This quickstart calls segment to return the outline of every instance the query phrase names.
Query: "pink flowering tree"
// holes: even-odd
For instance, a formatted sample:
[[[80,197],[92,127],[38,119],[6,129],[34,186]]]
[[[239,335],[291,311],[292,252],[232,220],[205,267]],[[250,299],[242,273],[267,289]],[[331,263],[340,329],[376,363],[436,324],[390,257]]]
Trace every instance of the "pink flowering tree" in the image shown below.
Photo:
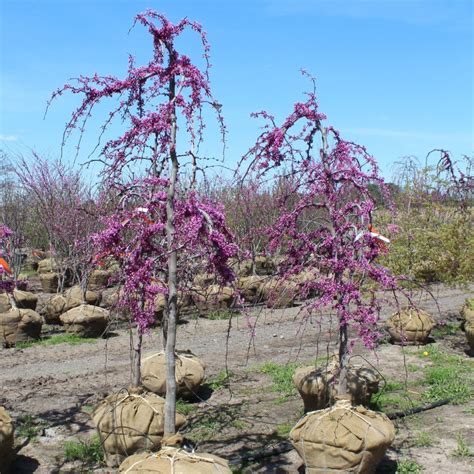
[[[194,190],[200,172],[206,167],[198,154],[204,137],[204,108],[209,107],[215,112],[223,135],[225,130],[220,113],[220,106],[212,97],[209,80],[209,46],[201,25],[185,19],[174,25],[159,13],[149,10],[136,16],[135,22],[147,28],[152,37],[153,53],[148,63],[138,67],[130,56],[127,76],[122,79],[110,76],[79,77],[74,84],[67,84],[53,94],[53,99],[66,92],[81,95],[82,101],[67,124],[64,135],[66,141],[76,128],[82,136],[91,112],[97,104],[109,98],[116,99],[116,107],[111,110],[101,130],[101,138],[116,119],[127,127],[122,136],[106,141],[100,150],[100,161],[104,163],[103,177],[108,187],[115,189],[119,203],[114,214],[106,221],[106,229],[95,237],[100,249],[99,258],[106,252],[121,261],[124,290],[121,304],[127,307],[137,328],[134,383],[138,385],[142,334],[154,320],[156,296],[162,293],[166,299],[162,326],[167,366],[165,418],[165,434],[174,434],[176,397],[175,374],[175,353],[178,310],[178,292],[187,290],[196,268],[200,265],[218,273],[223,284],[234,277],[227,264],[227,259],[236,253],[225,225],[222,210],[210,201],[199,197]],[[184,31],[189,29],[197,33],[203,48],[202,65],[194,64],[189,57],[176,49],[175,41]],[[191,179],[180,179],[184,171]]]
[[[326,116],[319,111],[313,82],[313,91],[307,94],[306,101],[296,103],[292,112],[280,126],[274,117],[264,111],[254,115],[266,120],[263,131],[245,158],[250,161],[250,168],[258,173],[261,179],[291,177],[292,186],[278,219],[267,230],[270,239],[269,250],[282,256],[280,268],[283,279],[304,270],[314,270],[319,277],[306,281],[300,289],[303,298],[310,292],[315,292],[321,296],[305,303],[306,316],[328,310],[337,316],[339,349],[339,394],[346,394],[347,363],[352,344],[349,340],[349,328],[353,329],[367,348],[374,348],[378,338],[377,324],[379,313],[376,289],[393,290],[397,287],[397,280],[375,261],[379,254],[385,251],[385,247],[371,230],[372,215],[375,209],[375,199],[370,192],[376,184],[378,189],[386,190],[375,161],[363,147],[344,140],[334,128],[322,124]],[[376,286],[368,286],[371,295],[364,294],[363,287],[370,279]]]
[[[284,194],[284,188],[278,185],[267,187],[263,187],[258,179],[254,176],[249,176],[245,180],[241,177],[236,179],[238,186],[234,180],[230,181],[213,182],[205,188],[205,192],[213,196],[215,200],[223,204],[228,225],[232,232],[241,254],[240,258],[252,260],[252,274],[256,272],[255,257],[266,253],[268,246],[268,237],[265,231],[273,222],[281,209],[279,201],[280,196]]]
[[[15,170],[22,192],[27,196],[38,227],[43,229],[47,237],[51,254],[57,268],[59,276],[58,290],[62,292],[68,275],[72,276],[73,282],[80,282],[84,275],[84,263],[91,260],[91,248],[86,243],[87,237],[98,230],[98,207],[90,186],[86,185],[80,173],[58,160],[50,162],[33,152],[32,160],[20,159]]]

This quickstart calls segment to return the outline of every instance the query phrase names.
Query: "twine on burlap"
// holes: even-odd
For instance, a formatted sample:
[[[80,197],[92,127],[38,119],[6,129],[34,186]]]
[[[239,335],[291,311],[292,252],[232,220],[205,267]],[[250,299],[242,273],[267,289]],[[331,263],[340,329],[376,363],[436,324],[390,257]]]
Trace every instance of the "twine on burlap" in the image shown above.
[[[203,381],[205,377],[204,375],[206,367],[203,361],[190,351],[177,351],[176,356],[175,376],[177,383],[177,391],[183,398],[196,397],[196,391]],[[165,356],[164,350],[147,356],[142,359],[142,384],[149,390],[164,395],[164,390],[161,391],[156,387],[165,383],[165,373],[162,374],[162,379],[156,377],[156,372],[150,369],[146,370],[145,363],[154,358]],[[188,367],[189,371],[183,370],[184,363],[184,359],[188,359],[192,365]],[[161,382],[155,385],[154,380],[158,380]],[[200,372],[202,370],[202,376]]]
[[[374,424],[368,414],[364,416],[347,400],[340,400],[332,407],[323,411],[314,411],[307,414],[297,424],[290,435],[293,444],[302,458],[309,473],[336,473],[347,472],[347,466],[350,465],[351,472],[369,472],[364,467],[364,460],[366,452],[374,458],[374,462],[378,462],[385,451],[393,440],[394,434],[393,426],[385,416],[377,413],[380,423]],[[351,439],[341,439],[340,445],[326,443],[331,435],[337,436],[338,424],[342,425],[355,438],[361,441],[362,445],[360,449],[354,450],[354,446],[350,446]],[[311,433],[311,429],[315,424],[309,425],[309,416],[319,415],[312,422],[320,426],[325,418],[333,416],[336,410],[343,412],[334,419],[335,426],[329,428],[333,431],[329,433],[324,425],[321,435],[316,431]],[[347,413],[361,420],[365,427],[360,435],[352,427],[347,425],[342,419]],[[380,443],[369,446],[368,441],[372,430],[380,435]],[[376,424],[387,422],[387,430],[380,429]],[[311,444],[320,445],[322,449],[310,449]],[[340,463],[337,452],[340,448],[341,452]],[[341,463],[341,468],[333,467]],[[305,425],[303,420],[307,420]],[[310,439],[312,434],[314,438]],[[333,462],[330,462],[331,457]]]
[[[107,398],[97,407],[92,416],[97,428],[102,445],[110,462],[115,462],[112,458],[127,456],[140,449],[159,448],[161,439],[163,435],[162,431],[164,419],[164,399],[152,393],[143,395],[139,392],[133,393],[127,392],[122,396],[120,392]],[[177,413],[177,428],[181,427],[185,421],[183,415]],[[129,402],[133,404],[136,399],[136,411],[131,407],[119,408],[123,404]],[[140,421],[136,424],[132,421],[138,416]],[[147,408],[141,409],[137,411],[142,404]],[[138,430],[135,426],[141,427]]]
[[[216,458],[212,457],[208,457],[194,453],[190,453],[182,449],[164,446],[159,452],[151,454],[146,459],[141,459],[133,463],[124,473],[125,474],[132,472],[134,468],[147,461],[151,458],[162,459],[170,462],[170,474],[175,474],[175,462],[184,461],[192,463],[212,463],[217,472],[229,473],[230,471],[228,468],[217,462]]]

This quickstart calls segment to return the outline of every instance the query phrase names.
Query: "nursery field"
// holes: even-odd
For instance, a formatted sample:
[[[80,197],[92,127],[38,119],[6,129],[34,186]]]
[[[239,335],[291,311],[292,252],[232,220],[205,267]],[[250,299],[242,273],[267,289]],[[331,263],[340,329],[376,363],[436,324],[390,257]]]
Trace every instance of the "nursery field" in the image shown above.
[[[213,314],[214,319],[185,318],[178,328],[178,349],[189,349],[204,360],[206,367],[206,383],[193,402],[178,401],[178,410],[188,418],[181,433],[199,445],[199,450],[217,454],[231,461],[234,472],[299,472],[302,461],[286,440],[289,431],[303,413],[303,404],[291,381],[295,367],[310,363],[336,348],[329,345],[330,329],[327,318],[321,328],[311,320],[301,327],[298,306],[292,308],[272,310],[255,307],[248,316],[234,314],[230,320],[228,311]],[[117,472],[101,463],[101,450],[90,416],[93,407],[108,394],[129,387],[131,378],[129,354],[130,337],[126,327],[117,323],[107,339],[80,339],[64,335],[59,326],[43,326],[43,341],[0,350],[0,405],[4,405],[16,421],[16,443],[17,455],[12,467],[14,473]],[[448,400],[447,404],[394,420],[397,428],[396,438],[377,472],[406,473],[466,473],[474,471],[474,446],[473,359],[469,355],[465,336],[460,327],[459,311],[466,297],[472,296],[474,285],[463,289],[453,289],[438,285],[431,288],[435,301],[425,293],[417,299],[419,307],[429,312],[439,322],[429,345],[403,347],[385,342],[375,355],[361,346],[354,347],[352,363],[363,365],[364,359],[374,365],[385,378],[385,388],[371,400],[374,407],[389,414]],[[161,348],[160,329],[154,328],[144,339],[144,355]],[[385,320],[394,310],[386,303],[382,312]],[[256,322],[255,335],[251,337],[248,321]]]
[[[366,103],[357,91],[357,107],[342,99],[347,84],[323,79],[322,84],[340,84],[335,100],[350,114],[331,121],[320,107],[319,80],[303,63],[298,66],[306,88],[299,96],[288,78],[273,94],[269,104],[261,97],[255,80],[270,69],[252,66],[251,93],[239,98],[240,78],[233,73],[220,98],[213,95],[211,48],[204,26],[185,15],[175,24],[163,13],[148,9],[134,15],[129,33],[140,30],[138,55],[117,53],[126,68],[99,61],[122,75],[98,70],[91,75],[69,70],[65,84],[59,71],[49,75],[62,82],[52,88],[43,118],[54,119],[47,133],[36,131],[30,136],[52,140],[48,147],[27,142],[26,128],[0,135],[0,143],[18,140],[18,147],[0,149],[0,474],[35,473],[169,474],[276,473],[468,473],[474,472],[474,199],[474,157],[460,152],[462,127],[452,128],[456,133],[438,133],[439,119],[430,133],[404,132],[396,121],[387,130],[367,128],[375,116],[413,117],[416,109],[425,115],[415,122],[425,126],[426,106],[399,101],[396,92],[382,96],[396,99],[400,114],[388,102]],[[59,51],[48,61],[93,71],[95,65],[61,59],[63,54],[87,48],[87,31],[72,36],[68,26],[60,38],[75,37],[81,44]],[[123,44],[106,30],[116,24],[109,20],[94,29],[106,35],[107,57]],[[283,50],[278,43],[278,58],[297,58],[302,46]],[[46,84],[36,75],[27,93],[40,89],[43,98]],[[251,115],[254,131],[239,118],[227,119],[227,113]],[[285,41],[301,32],[284,23]],[[360,134],[378,138],[362,146],[354,141]],[[278,66],[268,79],[282,78],[287,68]],[[233,58],[233,69],[242,65],[223,50],[216,56]],[[267,65],[274,55],[253,54]],[[46,61],[54,48],[48,46],[39,56]],[[348,50],[336,54],[331,45],[330,57],[345,58]],[[321,91],[322,103],[335,92]],[[36,149],[58,150],[49,157]],[[428,101],[438,103],[438,87]],[[371,121],[354,112],[362,107]],[[222,25],[215,41],[228,32]],[[349,126],[354,115],[358,127]]]

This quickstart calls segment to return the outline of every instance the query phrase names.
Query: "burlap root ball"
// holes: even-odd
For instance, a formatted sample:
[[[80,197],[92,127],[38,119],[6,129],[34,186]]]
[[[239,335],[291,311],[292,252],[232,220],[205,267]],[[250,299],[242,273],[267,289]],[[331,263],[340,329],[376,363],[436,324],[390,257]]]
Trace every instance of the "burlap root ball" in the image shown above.
[[[404,344],[422,344],[427,342],[431,331],[436,324],[433,318],[426,312],[415,308],[404,308],[390,317],[387,323],[387,329],[391,337],[392,342]]]
[[[104,290],[101,295],[101,301],[100,306],[107,309],[111,309],[116,307],[119,300],[119,289],[115,287],[113,287]]]
[[[191,297],[189,293],[184,291],[178,291],[177,296],[177,319],[179,322],[182,313],[188,308],[195,305],[194,304]],[[158,326],[162,322],[166,305],[166,296],[160,293],[156,296],[155,301],[155,320],[154,324]]]
[[[59,278],[57,273],[51,272],[46,272],[48,273],[44,273],[40,274],[40,279],[41,285],[43,292],[48,293],[56,293],[58,290],[58,286]]]
[[[376,467],[395,438],[395,427],[385,414],[371,411],[361,406],[352,407],[349,401],[343,400],[338,402],[332,407],[324,410],[310,412],[301,419],[290,432],[290,440],[305,464],[307,474],[326,473],[356,473],[363,474],[375,472]]]
[[[295,372],[293,379],[294,384],[303,399],[305,411],[320,410],[326,408],[335,401],[337,391],[333,381],[337,375],[338,369],[338,364],[332,360],[327,366],[317,367],[312,366],[299,368]],[[379,391],[380,377],[376,371],[366,367],[356,368],[348,365],[347,372],[347,395],[350,396],[351,403],[355,405],[363,405],[367,406],[370,402],[372,395]]]
[[[99,304],[101,300],[101,294],[87,289],[84,296],[82,289],[78,284],[63,292],[65,294],[58,294],[51,296],[45,307],[43,316],[44,315],[46,322],[50,324],[61,324],[60,315],[85,303],[86,304],[95,306]]]
[[[462,308],[461,313],[465,323],[469,322],[474,323],[474,298],[467,298]]]
[[[121,465],[118,473],[125,474],[153,473],[162,474],[176,474],[180,473],[193,474],[229,474],[232,472],[227,461],[217,456],[206,453],[190,453],[181,449],[170,447],[163,447],[158,453],[143,453],[134,455],[126,459]]]
[[[203,313],[213,311],[230,308],[234,301],[235,297],[233,289],[229,287],[222,287],[218,285],[211,285],[204,288],[195,288],[192,295],[192,300],[195,306]]]
[[[67,333],[78,335],[80,337],[90,338],[103,336],[107,327],[109,315],[109,311],[103,308],[85,304],[83,304],[64,313],[60,316],[60,320],[64,327]]]
[[[4,407],[0,406],[0,474],[3,474],[9,472],[8,469],[12,460],[14,456],[14,452],[13,448],[14,444],[14,428],[12,420],[10,416]]]
[[[38,296],[31,292],[15,289],[14,288],[13,295],[14,299],[18,308],[23,309],[31,309],[35,312],[38,300]]]
[[[65,312],[66,301],[63,295],[59,294],[56,294],[51,296],[49,300],[46,304],[44,308],[43,314],[45,321],[49,324],[61,324],[60,318],[61,314]]]
[[[5,293],[0,293],[0,313],[4,313],[10,310],[11,308],[11,303],[9,298],[7,294]]]
[[[348,366],[347,375],[347,391],[351,398],[352,404],[368,406],[373,395],[378,392],[381,379],[380,374],[376,371],[370,368],[364,367],[357,368]]]
[[[37,270],[39,274],[43,274],[47,273],[56,272],[59,270],[59,266],[55,261],[54,259],[50,258],[46,258],[41,260],[38,262]]]
[[[95,290],[102,289],[108,287],[110,278],[111,278],[112,274],[110,271],[103,269],[96,269],[91,272],[88,282],[88,286],[91,290]]]
[[[264,295],[262,290],[265,281],[265,277],[256,275],[251,275],[253,276],[242,277],[238,279],[236,284],[239,291],[244,300],[248,303],[254,304],[259,303],[264,300]]]
[[[274,278],[267,281],[262,287],[262,291],[264,295],[264,299],[266,302],[266,306],[271,309],[279,309],[288,308],[294,306],[296,298],[298,297],[299,291],[299,286],[296,282],[288,280],[281,280]]]
[[[469,344],[470,350],[473,354],[474,352],[474,321],[470,321],[465,323],[465,332],[468,344]]]
[[[25,342],[33,340],[38,340],[40,337],[43,319],[38,313],[30,309],[11,309],[10,311],[0,314],[0,338],[3,344],[7,347],[11,347],[20,342]]]
[[[305,411],[319,410],[325,408],[329,405],[332,390],[328,381],[336,375],[338,368],[331,364],[326,367],[316,367],[312,366],[297,368],[293,376],[293,382],[303,400]]]
[[[205,371],[205,365],[199,358],[189,351],[177,351],[175,365],[176,385],[177,395],[184,398],[192,398],[197,392],[204,379]],[[165,396],[166,392],[166,361],[164,352],[159,352],[142,358],[141,371],[142,384],[149,390],[157,394]]]
[[[79,285],[75,285],[69,289],[64,292],[65,303],[64,312],[68,311],[73,308],[77,307],[84,303],[90,305],[94,306],[99,305],[101,298],[101,294],[97,292],[89,290],[86,291],[85,294]]]
[[[160,449],[164,430],[164,413],[165,399],[149,392],[132,391],[109,395],[96,407],[92,414],[92,419],[98,431],[105,455],[107,466],[116,467],[127,457],[139,451]],[[182,414],[176,413],[176,429],[180,428],[186,421]]]

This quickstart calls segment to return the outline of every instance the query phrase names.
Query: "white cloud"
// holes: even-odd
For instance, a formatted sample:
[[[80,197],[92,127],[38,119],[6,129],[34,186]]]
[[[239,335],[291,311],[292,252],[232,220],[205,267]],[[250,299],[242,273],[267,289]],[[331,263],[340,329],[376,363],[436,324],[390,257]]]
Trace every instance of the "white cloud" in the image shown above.
[[[8,135],[0,134],[0,141],[9,142],[13,142],[18,140],[18,137],[14,135]]]

